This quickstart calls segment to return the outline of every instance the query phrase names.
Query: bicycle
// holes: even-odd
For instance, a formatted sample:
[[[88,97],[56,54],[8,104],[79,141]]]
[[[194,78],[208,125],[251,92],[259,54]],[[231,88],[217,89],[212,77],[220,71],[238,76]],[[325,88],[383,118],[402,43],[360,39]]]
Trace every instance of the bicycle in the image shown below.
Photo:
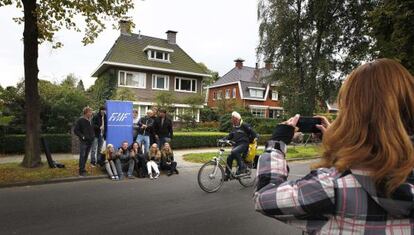
[[[198,184],[202,190],[208,193],[212,193],[218,191],[222,186],[224,182],[225,171],[223,165],[230,170],[229,182],[231,180],[237,179],[241,185],[245,187],[249,187],[253,186],[256,176],[256,169],[254,162],[248,162],[243,158],[244,163],[246,166],[246,172],[238,175],[233,172],[230,166],[227,165],[226,161],[223,160],[224,148],[227,145],[231,146],[234,142],[227,140],[218,140],[219,151],[217,155],[211,160],[202,165],[198,173]]]

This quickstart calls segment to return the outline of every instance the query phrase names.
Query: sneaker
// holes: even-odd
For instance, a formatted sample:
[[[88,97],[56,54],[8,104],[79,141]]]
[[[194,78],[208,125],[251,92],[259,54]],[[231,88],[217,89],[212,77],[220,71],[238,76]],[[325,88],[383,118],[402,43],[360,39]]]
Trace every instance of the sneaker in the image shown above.
[[[79,177],[86,177],[87,175],[87,173],[85,172],[83,172],[79,174]]]
[[[152,181],[154,179],[152,175],[153,174],[149,174],[149,177]]]
[[[160,175],[160,173],[157,173],[154,178],[157,179]]]
[[[115,176],[115,180],[119,180],[119,177],[117,176]]]
[[[225,174],[224,179],[224,181],[228,181],[230,178],[228,174]]]
[[[115,176],[111,176],[110,179],[112,180],[116,180],[116,177]]]
[[[94,168],[96,167],[96,163],[91,163],[91,167]]]
[[[171,176],[173,174],[170,170],[167,174],[167,176]]]
[[[176,168],[175,170],[175,173],[178,174],[179,174],[179,172]]]
[[[135,177],[132,175],[128,175],[129,180],[130,179],[134,179]]]

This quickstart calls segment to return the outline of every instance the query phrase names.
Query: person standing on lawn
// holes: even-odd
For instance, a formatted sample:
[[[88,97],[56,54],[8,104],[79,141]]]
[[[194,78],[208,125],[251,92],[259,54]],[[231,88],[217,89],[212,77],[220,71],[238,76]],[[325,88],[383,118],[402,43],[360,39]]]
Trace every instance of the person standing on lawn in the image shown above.
[[[165,143],[170,142],[173,137],[173,128],[172,121],[167,116],[166,110],[164,109],[160,109],[159,112],[159,117],[156,118],[154,125],[155,135],[158,141],[158,146],[164,146]]]
[[[85,167],[88,157],[90,151],[94,140],[95,134],[93,126],[91,122],[91,117],[92,119],[93,112],[91,108],[87,106],[83,110],[83,117],[79,118],[76,123],[74,129],[74,133],[78,136],[79,140],[80,155],[79,158],[79,176],[86,176],[87,171],[86,173]]]
[[[133,112],[133,140],[136,141],[138,135],[138,131],[139,127],[138,124],[139,121],[138,110],[134,109]]]
[[[91,152],[91,162],[92,166],[96,166],[99,160],[99,158],[103,143],[106,138],[106,129],[107,125],[106,120],[106,110],[104,106],[100,107],[99,112],[93,117],[92,121],[94,129],[95,137],[92,145]]]

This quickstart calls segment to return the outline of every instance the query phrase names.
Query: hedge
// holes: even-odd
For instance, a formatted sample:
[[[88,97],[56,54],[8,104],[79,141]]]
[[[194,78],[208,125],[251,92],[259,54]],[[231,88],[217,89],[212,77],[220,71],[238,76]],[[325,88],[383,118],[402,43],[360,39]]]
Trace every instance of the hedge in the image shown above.
[[[41,136],[47,140],[51,153],[67,153],[71,152],[71,134],[45,134]],[[0,153],[24,153],[25,135],[8,135],[4,136],[0,139]],[[43,152],[43,146],[41,146],[42,150]]]
[[[225,137],[228,133],[218,132],[194,132],[182,133],[178,132],[177,134],[176,132],[172,141],[172,145],[174,149],[194,148],[207,147],[217,147],[217,139]],[[45,138],[49,145],[50,151],[53,153],[71,153],[71,135],[67,134],[45,134],[41,136]],[[1,138],[0,143],[0,153],[9,154],[20,154],[24,152],[25,135],[8,135]],[[259,145],[263,145],[269,139],[271,135],[265,134],[260,136],[259,141]]]
[[[172,145],[174,149],[192,148],[205,147],[216,147],[217,145],[217,139],[224,138],[227,134],[228,133],[218,132],[209,133],[207,132],[197,132],[193,133],[189,132],[191,133],[176,133],[172,141]],[[270,139],[271,135],[269,134],[262,134],[264,135],[259,135],[259,145],[264,145],[266,141]]]

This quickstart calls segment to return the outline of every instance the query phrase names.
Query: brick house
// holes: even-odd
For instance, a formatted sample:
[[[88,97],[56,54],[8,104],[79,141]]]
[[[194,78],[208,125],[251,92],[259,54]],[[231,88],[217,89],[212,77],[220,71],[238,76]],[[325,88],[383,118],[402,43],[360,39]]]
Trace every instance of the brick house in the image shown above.
[[[211,77],[176,43],[176,38],[177,32],[170,30],[166,32],[167,36],[166,39],[157,38],[138,34],[130,33],[130,21],[120,21],[120,35],[106,55],[101,63],[91,75],[100,79],[116,80],[116,87],[124,87],[133,90],[137,98],[133,102],[134,106],[138,111],[141,117],[145,115],[146,111],[156,104],[155,99],[157,92],[164,91],[171,91],[175,96],[176,101],[172,106],[176,108],[173,114],[172,114],[174,121],[179,121],[179,115],[189,111],[189,105],[182,103],[183,99],[196,94],[202,95],[202,87],[203,77]],[[195,114],[197,122],[199,119],[199,108]]]
[[[268,64],[263,68],[245,66],[243,64],[244,60],[240,59],[235,59],[235,67],[210,86],[208,87],[207,98],[207,105],[212,108],[217,108],[222,102],[232,105],[238,104],[244,107],[251,112],[253,116],[265,118],[275,118],[283,112],[283,108],[279,99],[278,88],[276,85],[267,83],[265,78],[271,75],[272,71],[272,65]]]

